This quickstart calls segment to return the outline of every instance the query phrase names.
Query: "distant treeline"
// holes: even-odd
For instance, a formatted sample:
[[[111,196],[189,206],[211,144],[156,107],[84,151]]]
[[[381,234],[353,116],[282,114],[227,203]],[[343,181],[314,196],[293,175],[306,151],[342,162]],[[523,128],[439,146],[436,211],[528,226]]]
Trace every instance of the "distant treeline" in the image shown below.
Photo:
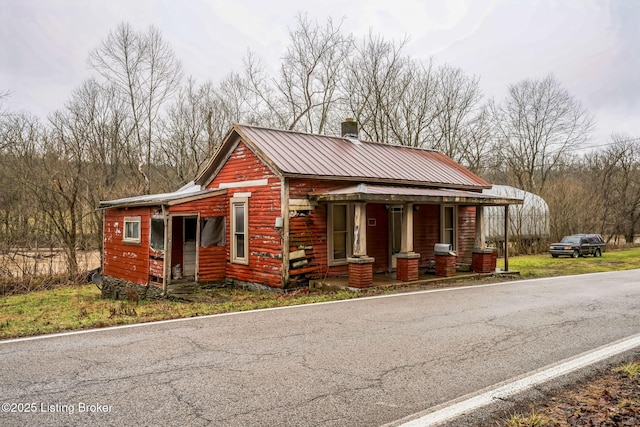
[[[42,119],[25,112],[10,111],[1,104],[13,88],[0,88],[0,147],[0,252],[7,254],[19,248],[54,247],[64,250],[70,274],[78,272],[77,250],[101,246],[102,213],[95,210],[99,201],[145,193],[174,190],[190,180],[214,152],[233,122],[323,134],[338,135],[340,122],[349,116],[359,122],[361,139],[440,150],[492,182],[511,185],[542,196],[550,206],[551,239],[573,232],[598,232],[606,236],[623,235],[632,242],[640,220],[640,150],[637,138],[613,133],[609,141],[590,141],[593,118],[553,75],[538,80],[529,79],[507,85],[507,94],[502,100],[484,99],[478,78],[450,65],[418,61],[403,53],[407,40],[389,41],[373,33],[358,41],[331,18],[321,24],[300,14],[276,73],[269,73],[256,54],[247,54],[243,69],[231,73],[221,81],[200,83],[185,77],[181,63],[158,29],[137,30],[125,22],[116,28],[88,56],[88,63],[95,74],[72,91],[65,105]],[[590,144],[599,146],[599,150],[583,150]]]

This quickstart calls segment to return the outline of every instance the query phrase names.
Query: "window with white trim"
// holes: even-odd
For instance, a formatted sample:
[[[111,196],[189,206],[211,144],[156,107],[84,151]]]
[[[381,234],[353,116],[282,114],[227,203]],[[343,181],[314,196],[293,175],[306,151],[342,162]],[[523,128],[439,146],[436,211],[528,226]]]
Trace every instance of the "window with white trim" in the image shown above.
[[[446,243],[451,244],[452,248],[456,250],[457,222],[457,210],[455,205],[443,205],[441,211],[441,243]]]
[[[249,240],[248,231],[248,198],[244,197],[240,198],[231,198],[231,263],[248,264],[249,260],[248,254],[249,250],[248,244]]]
[[[124,225],[123,242],[128,243],[132,243],[139,244],[141,241],[141,216],[136,216],[134,217],[124,217]]]
[[[328,245],[329,265],[339,265],[347,262],[347,257],[351,256],[352,252],[353,216],[351,206],[347,204],[329,204],[327,209],[328,211],[328,234],[329,240]]]

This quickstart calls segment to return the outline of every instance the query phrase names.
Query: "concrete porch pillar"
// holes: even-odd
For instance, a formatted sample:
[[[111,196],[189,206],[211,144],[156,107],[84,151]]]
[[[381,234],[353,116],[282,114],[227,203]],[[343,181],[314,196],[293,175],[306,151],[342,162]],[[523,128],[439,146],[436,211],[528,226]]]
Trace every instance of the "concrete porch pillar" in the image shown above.
[[[401,251],[395,255],[396,259],[396,278],[401,281],[405,282],[417,280],[419,275],[419,262],[420,254],[413,252],[414,246],[413,238],[414,230],[414,203],[405,203],[403,207],[401,230]]]
[[[374,258],[367,256],[366,233],[367,228],[366,207],[366,203],[356,203],[354,207],[354,217],[353,252],[353,256],[348,258],[349,268],[349,286],[357,288],[363,288],[372,286],[373,282],[373,268]]]
[[[475,237],[475,248],[484,249],[486,245],[485,241],[484,222],[484,207],[480,205],[476,206],[476,210]]]

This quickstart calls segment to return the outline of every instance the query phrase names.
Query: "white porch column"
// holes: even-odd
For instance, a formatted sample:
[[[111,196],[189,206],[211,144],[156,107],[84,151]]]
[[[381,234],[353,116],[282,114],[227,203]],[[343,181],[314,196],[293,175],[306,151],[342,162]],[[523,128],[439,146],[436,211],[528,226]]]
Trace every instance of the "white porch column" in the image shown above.
[[[485,239],[484,226],[484,207],[480,205],[476,205],[476,224],[475,233],[475,248],[484,249],[486,245]]]
[[[401,229],[401,253],[412,253],[414,248],[413,236],[414,224],[414,220],[413,203],[405,203],[403,207],[403,211]]]
[[[361,202],[359,203],[355,203],[354,210],[354,225],[353,248],[353,257],[363,257],[367,255],[366,234],[367,225],[366,212],[366,203]]]

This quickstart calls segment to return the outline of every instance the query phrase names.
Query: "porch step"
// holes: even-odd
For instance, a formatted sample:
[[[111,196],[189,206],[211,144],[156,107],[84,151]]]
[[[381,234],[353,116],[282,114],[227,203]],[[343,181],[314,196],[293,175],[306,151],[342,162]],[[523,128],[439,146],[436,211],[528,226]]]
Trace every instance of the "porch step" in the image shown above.
[[[167,286],[167,291],[170,296],[178,297],[181,298],[195,293],[199,288],[198,284],[192,283],[178,283],[176,284],[171,284]]]

